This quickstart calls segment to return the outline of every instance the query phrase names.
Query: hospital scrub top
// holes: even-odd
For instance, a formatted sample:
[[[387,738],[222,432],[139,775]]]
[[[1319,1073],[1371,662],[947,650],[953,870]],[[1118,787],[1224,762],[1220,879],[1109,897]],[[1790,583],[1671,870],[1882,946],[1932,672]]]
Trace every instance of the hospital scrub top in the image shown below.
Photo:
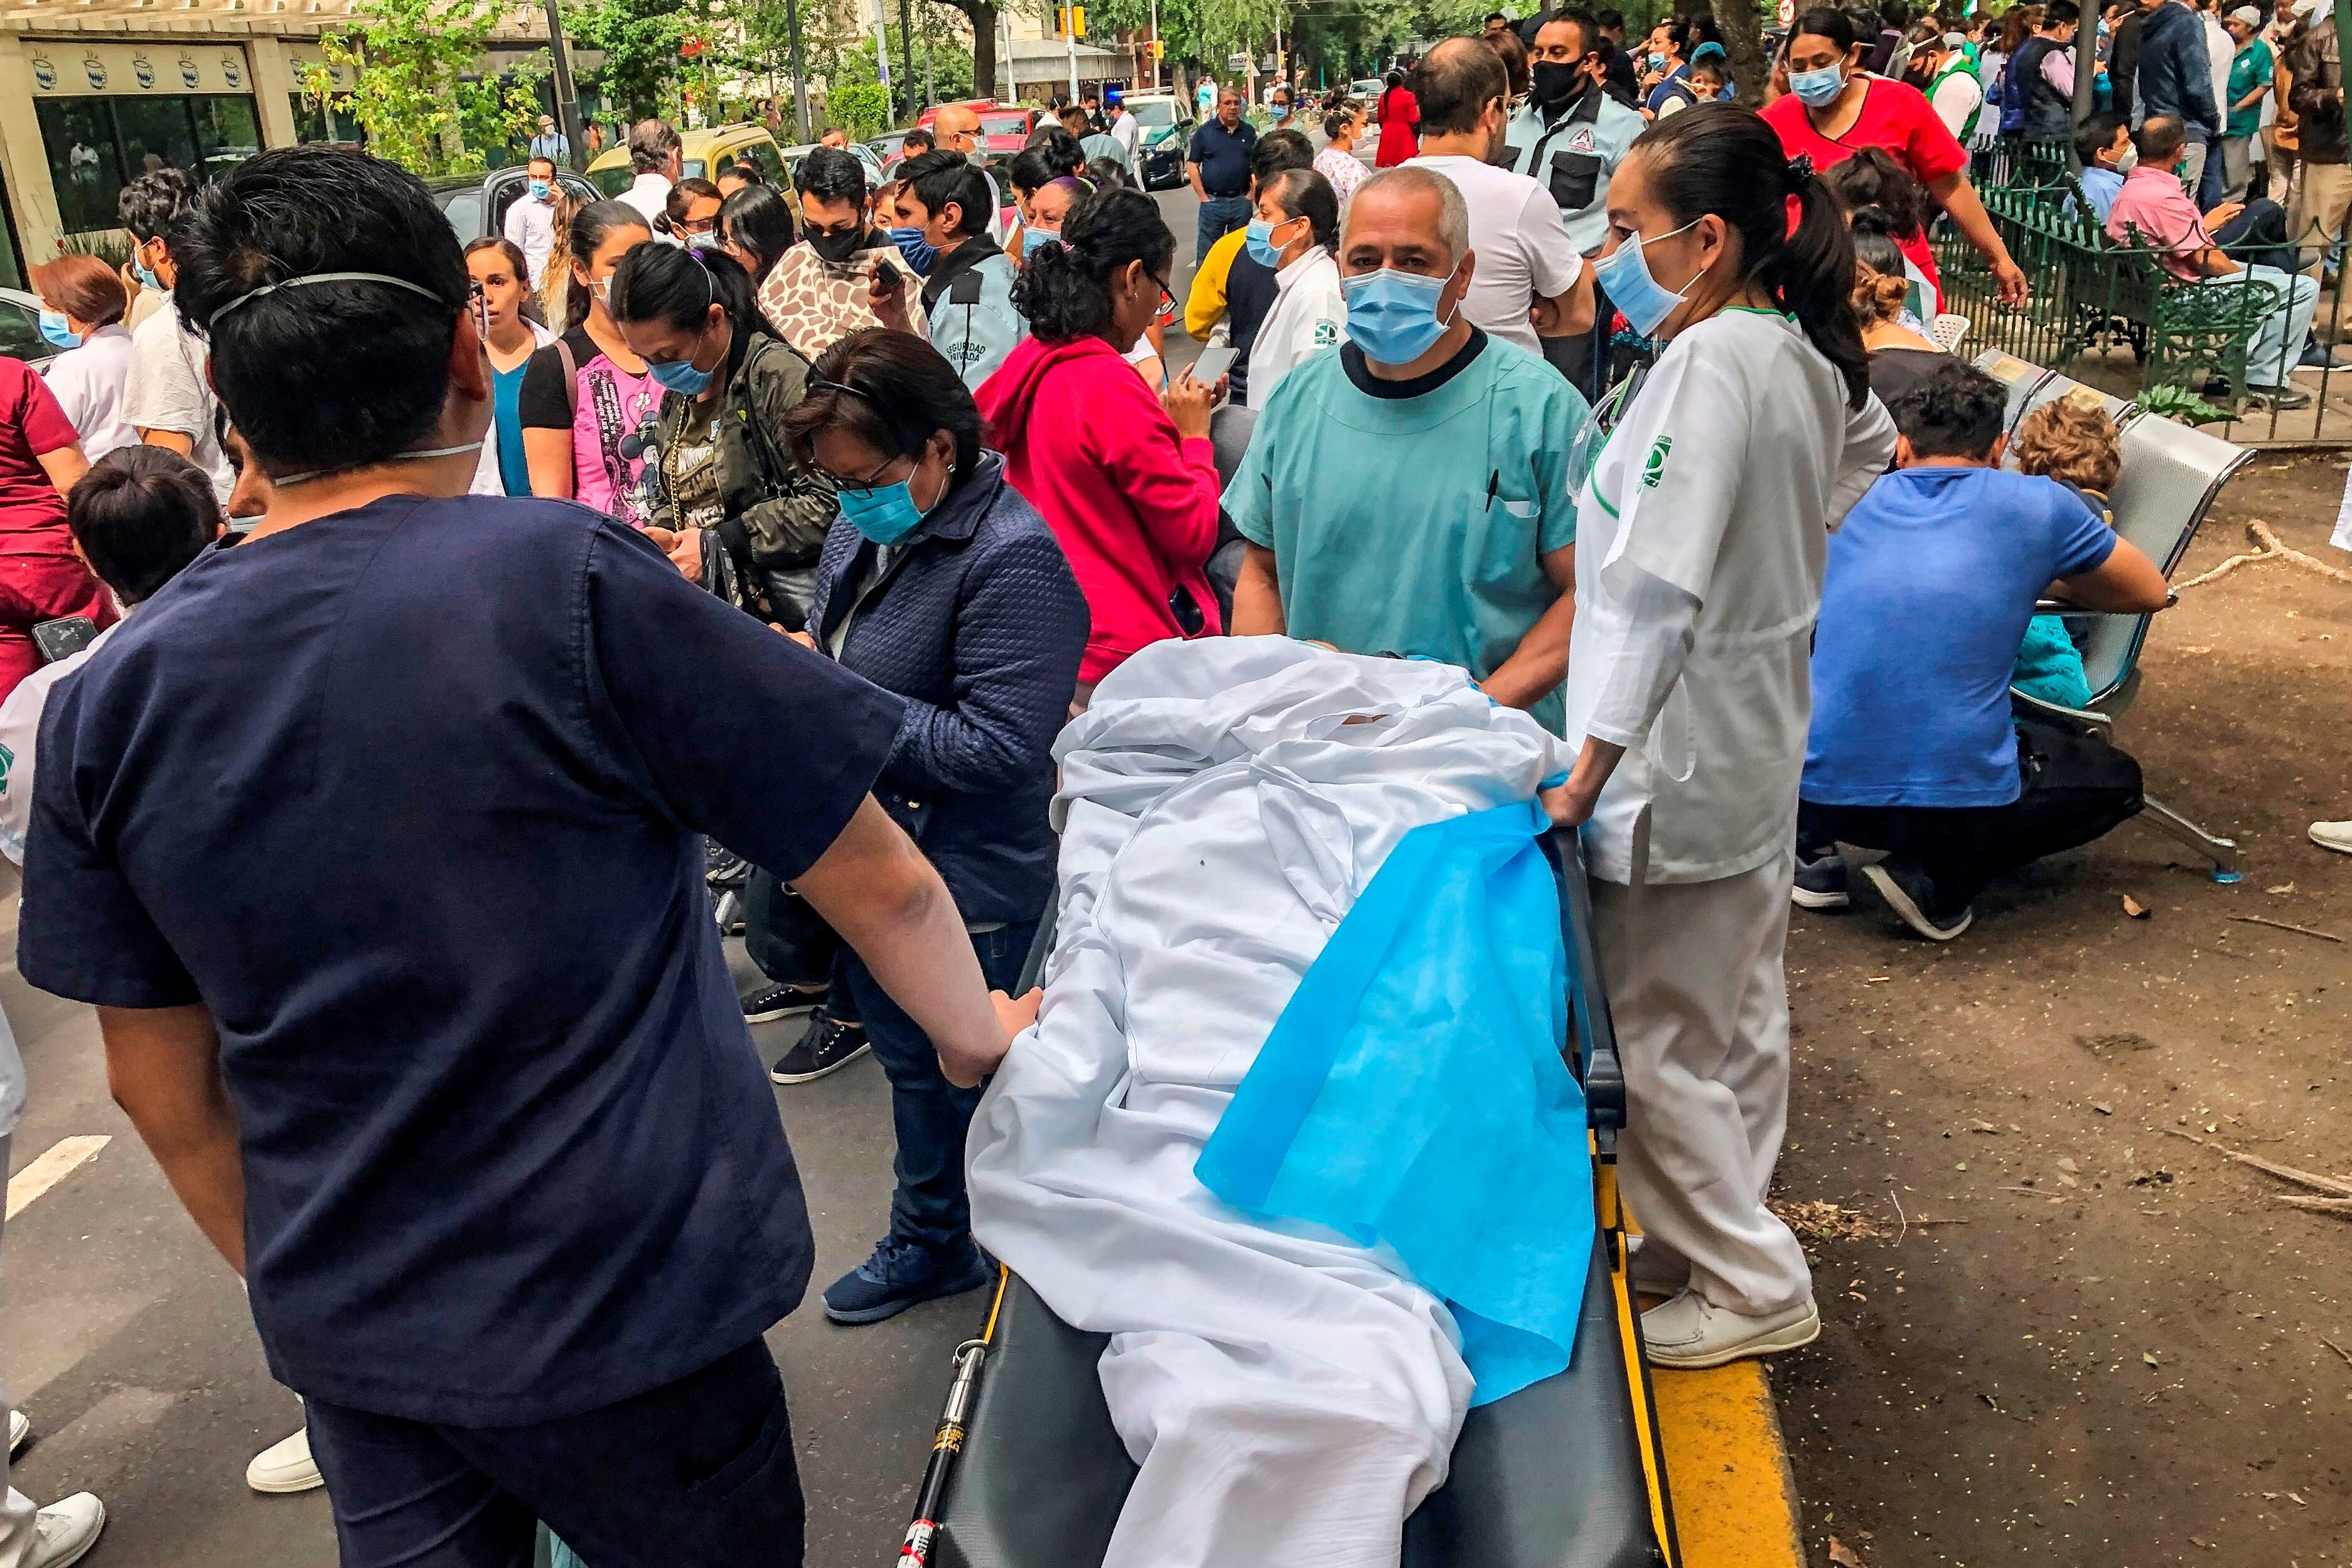
[[[1353,342],[1313,355],[1287,374],[1263,411],[1244,459],[1223,501],[1243,537],[1275,552],[1288,635],[1360,653],[1423,656],[1463,666],[1482,680],[1502,664],[1559,595],[1538,558],[1574,542],[1576,513],[1567,457],[1589,411],[1583,397],[1538,356],[1475,331],[1467,346],[1444,367],[1409,383],[1373,379]],[[1557,691],[1533,707],[1534,717],[1558,733],[1565,713]]]
[[[241,1144],[250,1304],[273,1374],[301,1394],[387,1416],[469,1426],[524,1425],[593,1410],[672,1382],[755,1340],[800,1300],[814,1251],[802,1191],[709,909],[703,833],[787,879],[804,873],[863,803],[898,731],[904,704],[688,582],[641,533],[569,501],[394,496],[200,556],[52,693],[43,731],[16,957],[27,982],[102,1007],[209,1007]]]

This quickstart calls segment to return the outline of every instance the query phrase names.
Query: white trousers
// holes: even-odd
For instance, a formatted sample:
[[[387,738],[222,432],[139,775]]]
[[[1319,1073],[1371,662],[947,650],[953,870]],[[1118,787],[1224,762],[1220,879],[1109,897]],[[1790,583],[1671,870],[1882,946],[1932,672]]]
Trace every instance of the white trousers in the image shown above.
[[[16,1568],[34,1544],[37,1505],[9,1486],[9,1456],[5,1450],[7,1414],[13,1407],[4,1388],[0,1390],[0,1568]],[[5,1184],[13,1135],[0,1135],[0,1184]],[[0,1223],[5,1223],[5,1212],[0,1212]]]
[[[1591,883],[1599,946],[1628,1090],[1628,1125],[1620,1142],[1620,1190],[1644,1237],[1635,1269],[1645,1284],[1687,1282],[1712,1304],[1752,1316],[1769,1313],[1810,1299],[1812,1288],[1801,1247],[1765,1202],[1786,1129],[1790,1048],[1784,956],[1792,863],[1785,855],[1749,873],[1704,883],[1628,887],[1598,880]]]

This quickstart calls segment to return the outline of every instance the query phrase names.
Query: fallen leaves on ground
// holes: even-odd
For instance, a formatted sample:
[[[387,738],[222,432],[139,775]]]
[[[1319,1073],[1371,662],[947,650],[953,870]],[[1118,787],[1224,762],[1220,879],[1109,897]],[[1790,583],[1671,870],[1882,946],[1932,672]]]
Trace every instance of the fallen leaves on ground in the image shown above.
[[[1801,1202],[1773,1200],[1769,1206],[1800,1237],[1808,1240],[1866,1240],[1884,1236],[1885,1228],[1873,1215],[1825,1200]]]
[[[2121,900],[2122,909],[2127,917],[2144,920],[2150,917],[2150,909],[2143,905],[2129,894],[2124,894]]]
[[[1828,1548],[1828,1561],[1835,1568],[1865,1568],[1863,1560],[1839,1538],[1831,1537]]]

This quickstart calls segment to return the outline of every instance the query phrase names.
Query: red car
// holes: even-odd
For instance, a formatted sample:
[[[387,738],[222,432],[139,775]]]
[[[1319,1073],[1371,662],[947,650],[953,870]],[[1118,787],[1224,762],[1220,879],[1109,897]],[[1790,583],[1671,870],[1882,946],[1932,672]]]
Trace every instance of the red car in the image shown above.
[[[977,111],[982,122],[982,151],[992,156],[1009,156],[1024,149],[1032,133],[1045,121],[1045,111],[1039,109],[1002,107],[992,100],[966,100],[961,105]],[[919,127],[931,127],[942,105],[926,109],[916,122]]]

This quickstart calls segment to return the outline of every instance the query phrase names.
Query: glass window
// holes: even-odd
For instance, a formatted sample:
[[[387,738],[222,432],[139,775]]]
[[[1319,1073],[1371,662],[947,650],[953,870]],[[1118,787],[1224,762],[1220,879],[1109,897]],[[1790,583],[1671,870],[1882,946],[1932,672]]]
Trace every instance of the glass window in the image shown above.
[[[240,95],[209,95],[188,99],[194,121],[202,163],[201,177],[207,180],[223,176],[260,151],[260,136],[253,98]]]
[[[616,166],[591,172],[587,177],[605,197],[616,197],[630,188],[635,180],[635,173],[630,164],[625,162]]]
[[[37,313],[11,300],[0,300],[0,353],[35,364],[45,363],[58,352],[38,333]]]
[[[748,160],[760,170],[771,186],[780,187],[790,183],[781,153],[772,140],[761,139],[746,145],[738,152],[738,158]]]
[[[123,178],[110,100],[100,97],[40,100],[37,108],[64,231],[71,233],[119,226],[117,202]]]
[[[478,185],[459,186],[449,194],[444,203],[443,209],[453,229],[462,240],[469,240],[484,234],[482,190]]]
[[[202,177],[194,127],[187,98],[141,98],[121,97],[109,100],[114,110],[120,134],[121,159],[127,177],[134,179],[146,172],[167,166],[187,172],[193,179]]]
[[[1141,125],[1147,127],[1163,127],[1174,124],[1176,121],[1175,107],[1172,102],[1163,100],[1155,100],[1129,104],[1130,114]]]
[[[349,113],[324,105],[299,90],[289,93],[291,113],[297,128],[299,141],[307,143],[319,142],[362,146],[365,141],[363,130]]]

